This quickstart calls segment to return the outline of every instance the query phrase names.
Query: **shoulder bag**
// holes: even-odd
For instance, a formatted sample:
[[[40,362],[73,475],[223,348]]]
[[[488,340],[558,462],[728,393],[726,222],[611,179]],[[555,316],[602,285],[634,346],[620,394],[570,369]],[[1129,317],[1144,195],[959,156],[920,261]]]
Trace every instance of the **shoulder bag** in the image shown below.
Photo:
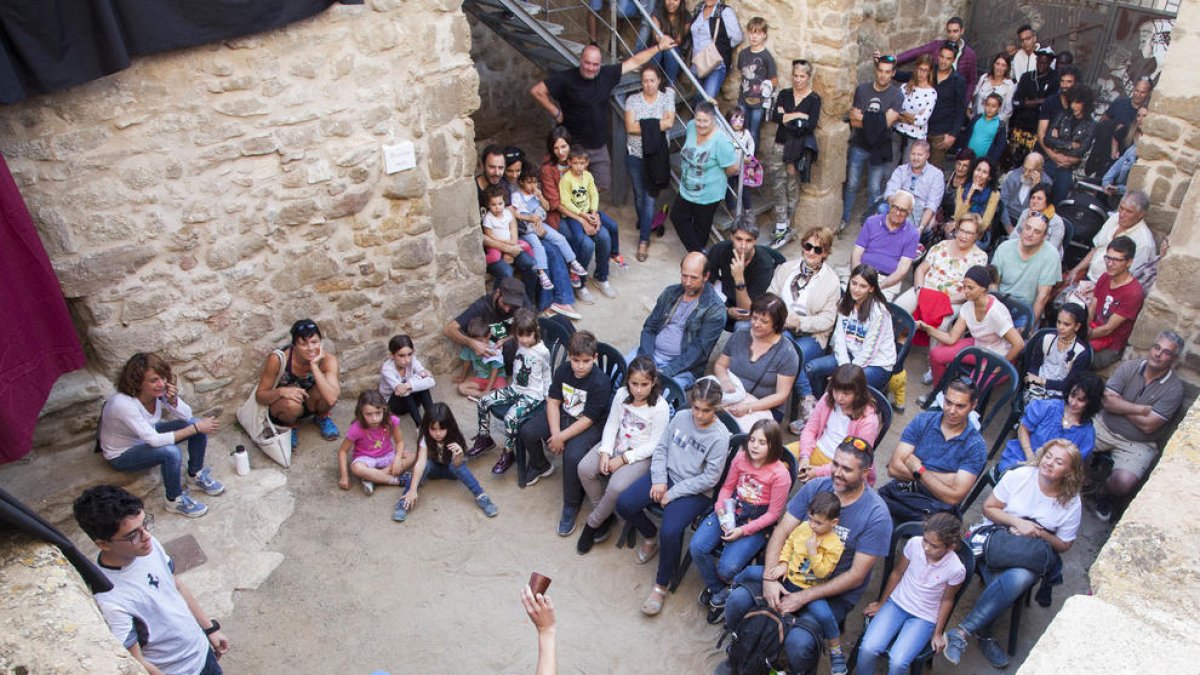
[[[269,415],[269,406],[264,406],[256,400],[257,383],[252,388],[248,398],[237,411],[237,420],[256,445],[270,458],[285,468],[290,468],[292,450],[291,441],[291,429],[278,426],[271,421]],[[284,353],[276,348],[273,352],[279,360],[280,367],[272,387],[278,387],[284,370]]]

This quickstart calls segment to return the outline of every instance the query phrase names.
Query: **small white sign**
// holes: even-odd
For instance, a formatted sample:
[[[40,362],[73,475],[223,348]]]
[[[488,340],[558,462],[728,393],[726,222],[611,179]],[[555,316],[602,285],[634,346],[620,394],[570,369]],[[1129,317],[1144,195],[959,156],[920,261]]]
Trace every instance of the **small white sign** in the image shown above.
[[[387,174],[391,174],[401,171],[413,169],[416,165],[415,148],[413,143],[409,141],[405,141],[396,144],[383,146],[383,150],[385,162],[385,170]]]

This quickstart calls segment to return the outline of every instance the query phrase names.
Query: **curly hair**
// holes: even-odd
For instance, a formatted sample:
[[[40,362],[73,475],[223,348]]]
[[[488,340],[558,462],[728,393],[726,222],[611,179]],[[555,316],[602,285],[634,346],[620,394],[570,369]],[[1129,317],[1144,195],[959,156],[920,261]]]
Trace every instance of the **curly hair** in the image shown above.
[[[137,397],[147,372],[154,371],[166,380],[171,380],[173,376],[170,364],[160,356],[155,353],[148,353],[140,352],[135,354],[124,364],[115,386],[120,393],[136,398]]]
[[[1042,445],[1037,451],[1034,458],[1025,465],[1037,467],[1051,448],[1061,447],[1066,450],[1069,463],[1068,472],[1062,477],[1056,501],[1060,506],[1068,506],[1074,498],[1080,494],[1084,479],[1084,471],[1082,455],[1079,449],[1074,443],[1062,438],[1055,438]]]
[[[98,485],[87,490],[73,502],[73,514],[81,529],[93,540],[107,541],[120,530],[121,523],[126,517],[134,516],[143,511],[144,505],[141,499],[122,488],[110,485]]]

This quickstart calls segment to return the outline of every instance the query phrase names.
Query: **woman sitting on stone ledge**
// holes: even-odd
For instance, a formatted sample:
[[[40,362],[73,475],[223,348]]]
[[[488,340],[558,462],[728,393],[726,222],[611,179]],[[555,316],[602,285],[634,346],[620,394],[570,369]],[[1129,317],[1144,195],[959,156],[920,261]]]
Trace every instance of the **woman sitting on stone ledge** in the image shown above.
[[[331,409],[337,402],[340,390],[337,356],[323,351],[321,329],[310,319],[303,319],[293,324],[290,331],[291,344],[283,349],[275,349],[267,357],[262,369],[256,395],[258,403],[268,406],[271,421],[278,425],[292,428],[292,448],[298,444],[297,427],[304,418],[312,416],[325,440],[336,440],[340,432],[330,416]]]

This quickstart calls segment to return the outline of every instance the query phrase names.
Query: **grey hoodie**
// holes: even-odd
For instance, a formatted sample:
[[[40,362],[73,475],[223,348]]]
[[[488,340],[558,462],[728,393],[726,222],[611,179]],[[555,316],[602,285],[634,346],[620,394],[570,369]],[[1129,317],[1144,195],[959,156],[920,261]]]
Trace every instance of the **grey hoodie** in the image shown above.
[[[720,421],[716,420],[706,428],[700,429],[695,424],[690,410],[681,410],[676,414],[655,449],[651,464],[651,474],[652,484],[667,484],[669,479],[673,484],[666,493],[671,500],[711,490],[717,484],[724,466],[729,447],[730,433]]]

